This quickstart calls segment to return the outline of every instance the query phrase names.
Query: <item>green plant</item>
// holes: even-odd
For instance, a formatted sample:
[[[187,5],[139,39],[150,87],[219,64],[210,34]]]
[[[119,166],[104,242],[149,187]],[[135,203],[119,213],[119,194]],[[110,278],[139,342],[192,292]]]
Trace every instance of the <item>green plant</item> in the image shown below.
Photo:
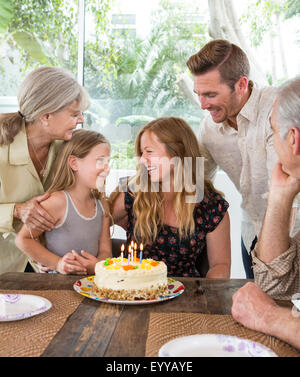
[[[131,140],[127,140],[127,141],[116,143],[112,143],[111,148],[112,146],[111,156],[112,154],[111,161],[111,168],[118,169],[135,169],[136,167],[136,163],[137,163],[134,151],[134,144]]]

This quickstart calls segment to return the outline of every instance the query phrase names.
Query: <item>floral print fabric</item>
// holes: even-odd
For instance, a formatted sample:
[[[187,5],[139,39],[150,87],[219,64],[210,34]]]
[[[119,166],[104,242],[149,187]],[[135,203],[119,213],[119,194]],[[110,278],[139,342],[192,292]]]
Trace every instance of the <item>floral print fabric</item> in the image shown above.
[[[202,201],[196,204],[194,209],[195,233],[188,237],[184,237],[180,240],[178,228],[167,225],[163,226],[152,245],[147,245],[143,251],[143,258],[151,258],[158,261],[162,260],[167,264],[168,270],[168,276],[199,277],[200,275],[196,268],[195,264],[198,256],[202,253],[206,252],[206,237],[207,233],[212,232],[222,220],[229,206],[228,202],[217,193],[209,191],[205,193]],[[134,238],[133,231],[135,223],[135,219],[133,211],[133,206],[134,198],[131,193],[125,191],[125,208],[128,214],[127,233],[127,243],[129,244]]]

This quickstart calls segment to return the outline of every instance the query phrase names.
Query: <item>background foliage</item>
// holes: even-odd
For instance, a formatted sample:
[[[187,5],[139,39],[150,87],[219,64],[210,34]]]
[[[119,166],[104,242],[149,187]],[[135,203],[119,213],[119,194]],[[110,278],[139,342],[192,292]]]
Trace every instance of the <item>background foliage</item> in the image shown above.
[[[201,3],[190,0],[159,0],[159,6],[150,16],[151,30],[145,39],[125,31],[121,33],[113,32],[111,21],[113,9],[117,0],[86,0],[86,22],[92,23],[93,33],[85,42],[84,84],[93,99],[92,105],[86,115],[87,120],[86,125],[102,132],[113,142],[113,148],[117,161],[124,160],[124,155],[133,155],[132,142],[143,120],[161,116],[172,115],[184,117],[196,130],[202,117],[202,112],[183,95],[176,83],[181,74],[186,71],[185,63],[190,54],[198,50],[209,40],[208,29],[209,19],[201,19]],[[18,86],[24,76],[33,69],[41,65],[52,65],[65,67],[77,75],[78,34],[78,0],[69,1],[57,0],[0,0],[0,95],[16,95]],[[251,46],[260,46],[267,34],[274,38],[280,35],[280,23],[300,15],[300,0],[248,0],[248,8],[239,23],[249,28]],[[286,73],[277,78],[275,65],[267,72],[269,84],[277,84],[286,79]],[[282,64],[284,73],[284,48],[282,46]],[[126,126],[130,131],[128,136],[124,136]],[[279,62],[274,58],[274,64]]]

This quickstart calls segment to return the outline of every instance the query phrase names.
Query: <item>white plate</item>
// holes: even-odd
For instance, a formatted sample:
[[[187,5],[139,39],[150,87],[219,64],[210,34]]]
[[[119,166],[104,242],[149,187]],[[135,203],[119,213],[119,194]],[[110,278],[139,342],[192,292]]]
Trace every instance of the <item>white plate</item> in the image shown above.
[[[292,302],[298,311],[300,311],[300,293],[298,293],[294,295],[292,297],[291,303]]]
[[[33,295],[23,294],[0,294],[0,321],[10,321],[21,320],[26,318],[31,317],[44,312],[51,308],[52,305],[50,301],[43,297]]]
[[[74,290],[80,294],[89,298],[102,302],[114,304],[136,305],[143,304],[150,304],[164,301],[172,299],[176,297],[184,292],[184,285],[180,282],[173,279],[168,278],[168,284],[169,294],[165,296],[162,296],[157,299],[143,300],[113,300],[97,295],[97,293],[93,292],[94,280],[94,276],[89,276],[89,277],[81,279],[75,282],[73,286]]]
[[[163,345],[160,349],[158,355],[161,357],[276,357],[277,355],[270,349],[258,343],[245,339],[233,336],[216,334],[206,334],[200,335],[198,334],[184,337],[176,338]]]

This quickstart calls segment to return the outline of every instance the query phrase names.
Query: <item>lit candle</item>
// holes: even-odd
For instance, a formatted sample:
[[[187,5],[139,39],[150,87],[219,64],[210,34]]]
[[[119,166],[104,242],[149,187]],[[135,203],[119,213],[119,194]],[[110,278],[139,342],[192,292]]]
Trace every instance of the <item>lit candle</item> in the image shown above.
[[[140,250],[140,265],[142,263],[143,249],[143,244],[141,243],[139,248]]]
[[[123,263],[123,258],[124,254],[125,246],[123,243],[121,246],[121,263]]]
[[[136,262],[136,257],[137,249],[137,245],[138,244],[134,243],[134,262]]]
[[[130,258],[131,254],[129,252],[128,257],[128,266],[130,263]]]

